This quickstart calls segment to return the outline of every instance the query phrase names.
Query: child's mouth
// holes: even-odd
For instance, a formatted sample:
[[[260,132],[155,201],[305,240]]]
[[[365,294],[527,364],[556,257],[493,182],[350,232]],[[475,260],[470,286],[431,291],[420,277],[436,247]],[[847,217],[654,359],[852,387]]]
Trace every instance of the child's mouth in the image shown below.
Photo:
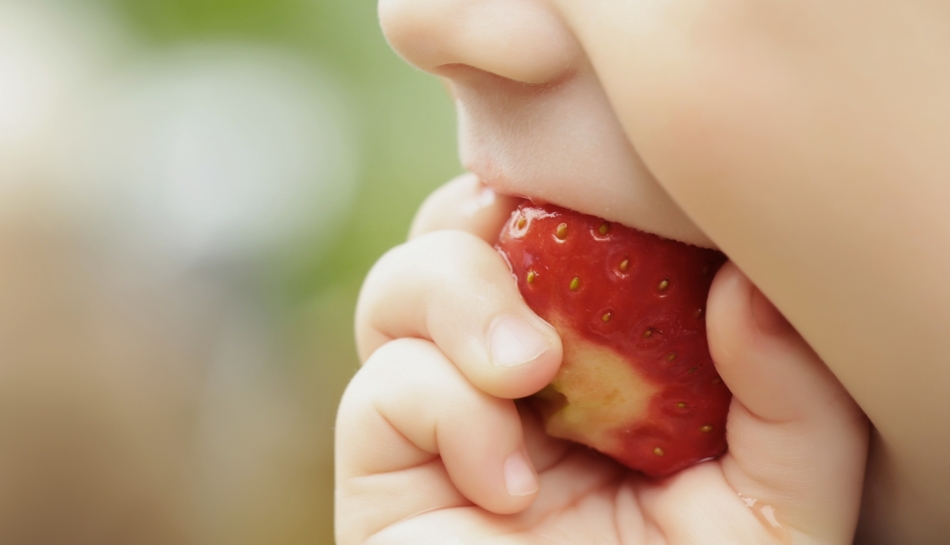
[[[546,202],[613,221],[667,238],[713,249],[715,244],[683,211],[653,175],[627,137],[598,86],[579,80],[571,80],[560,87],[532,94],[487,86],[471,87],[455,85],[458,120],[459,155],[463,165],[499,194],[529,198],[536,202]]]

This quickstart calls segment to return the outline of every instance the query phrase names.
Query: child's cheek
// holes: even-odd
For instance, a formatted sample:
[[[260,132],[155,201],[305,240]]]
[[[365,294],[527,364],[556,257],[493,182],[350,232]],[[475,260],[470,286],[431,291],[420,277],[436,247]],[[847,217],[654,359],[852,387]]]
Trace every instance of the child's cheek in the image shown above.
[[[899,176],[885,160],[894,156],[894,145],[911,141],[916,125],[925,125],[950,89],[934,75],[946,73],[947,43],[936,40],[935,17],[902,2],[869,5],[857,1],[786,3],[737,0],[713,3],[668,2],[637,12],[628,7],[623,20],[607,28],[578,12],[573,14],[579,33],[631,141],[661,184],[693,216],[692,206],[735,205],[736,191],[745,192],[750,186],[771,184],[821,199],[835,200],[832,180],[867,176],[867,172]]]
[[[796,58],[797,52],[787,50],[788,45],[770,38],[762,16],[708,9],[689,18],[681,13],[671,14],[665,24],[658,23],[638,36],[633,48],[636,52],[636,76],[613,78],[615,82],[629,88],[628,98],[618,108],[620,116],[635,146],[660,179],[703,179],[725,175],[736,168],[748,168],[747,161],[757,163],[776,152],[787,152],[800,132],[802,122],[810,115],[810,95],[819,92],[811,76],[795,66],[804,59]],[[624,93],[619,89],[611,89],[616,94]]]
[[[757,158],[773,152],[781,139],[794,139],[795,127],[801,120],[802,87],[808,87],[808,82],[799,81],[795,66],[803,60],[789,42],[799,39],[791,30],[779,28],[783,25],[776,8],[762,8],[753,0],[706,3],[687,2],[617,3],[606,0],[556,0],[581,42],[631,142],[652,173],[678,201],[682,180],[706,180],[711,177],[727,177],[752,156]]]
[[[802,166],[814,158],[802,157],[803,144],[814,143],[816,105],[810,95],[809,83],[782,64],[784,60],[752,46],[748,48],[697,47],[678,62],[642,72],[645,82],[620,114],[623,125],[634,146],[663,187],[676,199],[722,205],[734,201],[735,195],[724,194],[722,190],[738,178],[766,181],[775,170],[794,165]],[[681,206],[689,208],[689,202],[680,202]]]

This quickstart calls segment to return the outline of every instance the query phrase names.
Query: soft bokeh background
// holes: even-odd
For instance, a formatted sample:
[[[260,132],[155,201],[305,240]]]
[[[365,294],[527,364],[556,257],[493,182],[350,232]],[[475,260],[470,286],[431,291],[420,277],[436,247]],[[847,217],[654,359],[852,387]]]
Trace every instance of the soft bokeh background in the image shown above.
[[[438,82],[406,66],[388,49],[378,29],[374,2],[341,0],[0,0],[0,544],[332,544],[332,434],[336,402],[357,365],[350,326],[360,282],[375,259],[404,238],[414,209],[431,189],[458,173],[452,108]]]

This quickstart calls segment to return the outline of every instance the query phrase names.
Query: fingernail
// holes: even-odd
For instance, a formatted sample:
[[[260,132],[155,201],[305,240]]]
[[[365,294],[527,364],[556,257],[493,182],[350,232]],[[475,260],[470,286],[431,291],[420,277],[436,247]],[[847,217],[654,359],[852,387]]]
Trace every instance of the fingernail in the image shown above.
[[[536,474],[525,456],[522,452],[516,452],[509,457],[506,461],[504,467],[505,485],[510,496],[525,496],[530,495],[538,491],[539,487],[539,483]]]
[[[514,316],[503,316],[496,320],[490,329],[489,342],[490,350],[494,364],[503,367],[515,367],[534,360],[547,349],[547,342],[544,336],[524,319]]]

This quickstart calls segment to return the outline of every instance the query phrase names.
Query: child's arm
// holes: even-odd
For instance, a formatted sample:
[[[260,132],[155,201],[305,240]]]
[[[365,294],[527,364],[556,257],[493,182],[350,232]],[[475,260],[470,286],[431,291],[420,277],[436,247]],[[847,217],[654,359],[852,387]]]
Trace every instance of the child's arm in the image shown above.
[[[648,481],[591,452],[544,436],[531,412],[510,401],[541,389],[557,371],[561,346],[554,332],[524,305],[500,256],[481,238],[459,231],[424,233],[446,225],[487,235],[497,231],[511,203],[489,200],[472,179],[460,179],[432,198],[417,221],[413,240],[387,255],[371,273],[361,298],[357,327],[361,352],[368,360],[343,396],[337,428],[337,543],[614,543],[850,543],[856,524],[866,450],[867,424],[859,410],[813,352],[735,266],[725,265],[713,285],[708,310],[710,345],[721,376],[735,394],[728,425],[730,451],[717,461],[704,463],[662,481]],[[432,211],[466,209],[476,213],[441,215]],[[497,333],[506,324],[514,324],[509,333]]]

